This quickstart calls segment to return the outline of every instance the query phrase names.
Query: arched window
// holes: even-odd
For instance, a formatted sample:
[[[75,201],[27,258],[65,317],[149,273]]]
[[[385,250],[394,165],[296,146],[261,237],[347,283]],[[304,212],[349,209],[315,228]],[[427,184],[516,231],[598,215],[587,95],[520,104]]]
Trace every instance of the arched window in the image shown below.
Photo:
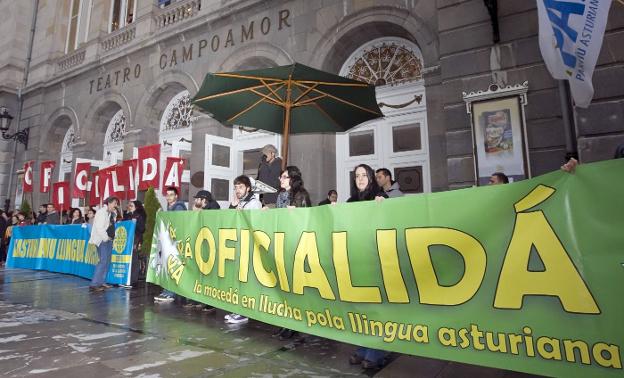
[[[189,90],[183,90],[174,96],[169,102],[165,109],[161,118],[160,125],[159,139],[161,146],[161,171],[163,171],[166,163],[166,158],[169,156],[181,157],[186,159],[186,167],[182,175],[182,182],[180,194],[180,198],[186,200],[189,194],[190,171],[189,167],[191,155],[192,137],[193,108],[191,102]]]
[[[172,98],[165,110],[161,119],[160,128],[161,132],[190,128],[192,124],[193,109],[191,104],[190,95],[188,90],[184,90]]]
[[[121,108],[117,113],[115,113],[109,122],[106,131],[103,152],[103,160],[108,163],[114,164],[123,159],[123,140],[126,127],[126,118]]]
[[[372,84],[376,86],[391,85],[401,84],[422,79],[422,71],[423,67],[421,54],[417,46],[406,40],[401,40],[397,38],[382,38],[370,42],[359,48],[346,62],[341,73],[343,76]]]
[[[75,142],[75,129],[71,125],[65,134],[61,148],[60,160],[59,165],[59,181],[69,180],[69,177],[71,174],[73,158],[73,145]]]
[[[354,51],[343,65],[339,75],[376,85],[377,100],[385,117],[360,125],[346,133],[340,133],[336,135],[337,185],[340,198],[346,199],[350,194],[353,167],[361,163],[366,163],[374,169],[388,168],[404,193],[418,193],[430,191],[428,140],[425,93],[423,74],[424,63],[420,50],[415,43],[398,37],[384,37],[367,42]]]

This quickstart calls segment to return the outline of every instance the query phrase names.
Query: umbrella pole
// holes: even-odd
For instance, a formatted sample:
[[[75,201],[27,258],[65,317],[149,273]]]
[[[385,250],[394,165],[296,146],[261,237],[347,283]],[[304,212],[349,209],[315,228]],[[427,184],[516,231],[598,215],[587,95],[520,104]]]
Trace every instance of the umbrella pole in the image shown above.
[[[292,90],[291,89],[291,77],[289,76],[287,83],[286,97],[284,105],[285,112],[284,119],[283,141],[282,146],[282,170],[286,169],[288,157],[288,151],[290,128],[290,123],[292,102],[291,97]]]
[[[291,109],[288,103],[285,107],[285,112],[284,129],[283,133],[282,154],[282,170],[286,169],[288,156],[288,151],[290,128],[290,113]]]

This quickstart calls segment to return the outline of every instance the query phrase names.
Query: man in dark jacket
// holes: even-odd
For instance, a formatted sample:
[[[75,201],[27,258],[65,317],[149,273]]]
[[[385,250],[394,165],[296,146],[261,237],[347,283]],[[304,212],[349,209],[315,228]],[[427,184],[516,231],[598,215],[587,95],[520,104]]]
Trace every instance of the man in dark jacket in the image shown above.
[[[47,213],[45,223],[49,225],[56,225],[60,224],[60,216],[58,212],[56,210],[54,204],[50,203],[48,204],[47,205]]]
[[[215,200],[210,192],[206,190],[200,190],[195,196],[194,208],[197,209],[207,210],[212,209],[220,209],[220,206],[216,200]]]
[[[36,219],[36,224],[43,224],[46,222],[47,212],[47,204],[41,204],[39,207],[39,211],[37,216]]]
[[[270,186],[276,189],[280,189],[280,182],[279,178],[281,171],[282,159],[277,156],[277,148],[270,144],[263,147],[262,152],[262,160],[259,166],[257,179]],[[263,196],[263,203],[269,207],[274,207],[277,199],[277,193],[265,193]]]
[[[205,190],[200,190],[194,197],[194,201],[193,210],[197,211],[202,210],[215,210],[220,209],[220,206],[209,191]],[[212,312],[216,311],[214,307],[192,300],[188,300],[184,307],[189,308],[194,307],[199,308],[206,312]]]

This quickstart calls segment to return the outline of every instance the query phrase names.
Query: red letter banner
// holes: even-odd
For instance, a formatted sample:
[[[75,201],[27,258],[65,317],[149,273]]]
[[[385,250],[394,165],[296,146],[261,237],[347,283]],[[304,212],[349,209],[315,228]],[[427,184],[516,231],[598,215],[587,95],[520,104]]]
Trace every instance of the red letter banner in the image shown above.
[[[69,210],[71,206],[70,199],[70,184],[67,180],[62,182],[57,182],[53,184],[52,189],[53,187],[52,200],[54,205],[58,211]]]
[[[89,175],[91,164],[88,162],[82,162],[76,164],[72,195],[74,199],[75,198],[85,198],[88,187],[88,183]]]
[[[122,165],[116,165],[110,168],[110,178],[112,191],[113,195],[117,197],[118,199],[122,200],[126,198],[126,185],[124,185],[124,181],[127,181],[127,174]]]
[[[52,173],[55,167],[55,161],[48,160],[50,161],[42,161],[40,168],[40,193],[48,193],[50,189],[51,185],[51,179]]]
[[[89,196],[89,206],[97,206],[101,204],[101,200],[103,200],[101,192],[101,184],[100,184],[102,173],[102,169],[92,173],[91,186]]]
[[[160,146],[158,143],[157,145],[153,145],[141,147],[138,150],[138,156],[140,177],[139,182],[139,190],[146,190],[151,186],[155,188],[159,188],[159,170],[160,150]]]
[[[127,160],[122,162],[121,168],[118,172],[118,179],[120,180],[120,184],[125,186],[128,200],[132,200],[136,199],[136,192],[138,184],[138,159]],[[125,173],[120,172],[124,171]]]
[[[24,164],[24,172],[23,188],[23,192],[32,192],[33,188],[33,167],[34,161],[29,161]]]
[[[162,189],[163,195],[166,195],[166,187],[175,187],[179,189],[181,185],[181,179],[184,168],[185,159],[176,157],[167,157],[166,162],[166,166],[163,177],[163,182]]]

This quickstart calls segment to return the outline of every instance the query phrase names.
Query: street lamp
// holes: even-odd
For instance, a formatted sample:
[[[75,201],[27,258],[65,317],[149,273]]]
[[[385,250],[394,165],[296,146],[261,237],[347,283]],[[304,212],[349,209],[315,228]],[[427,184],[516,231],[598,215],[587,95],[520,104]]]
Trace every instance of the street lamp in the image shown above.
[[[11,124],[11,122],[14,117],[10,115],[6,107],[2,106],[0,109],[0,129],[2,133],[2,138],[6,140],[15,140],[19,143],[25,144],[24,145],[27,150],[28,144],[29,132],[29,128],[26,128],[13,134],[8,134],[7,132]]]

